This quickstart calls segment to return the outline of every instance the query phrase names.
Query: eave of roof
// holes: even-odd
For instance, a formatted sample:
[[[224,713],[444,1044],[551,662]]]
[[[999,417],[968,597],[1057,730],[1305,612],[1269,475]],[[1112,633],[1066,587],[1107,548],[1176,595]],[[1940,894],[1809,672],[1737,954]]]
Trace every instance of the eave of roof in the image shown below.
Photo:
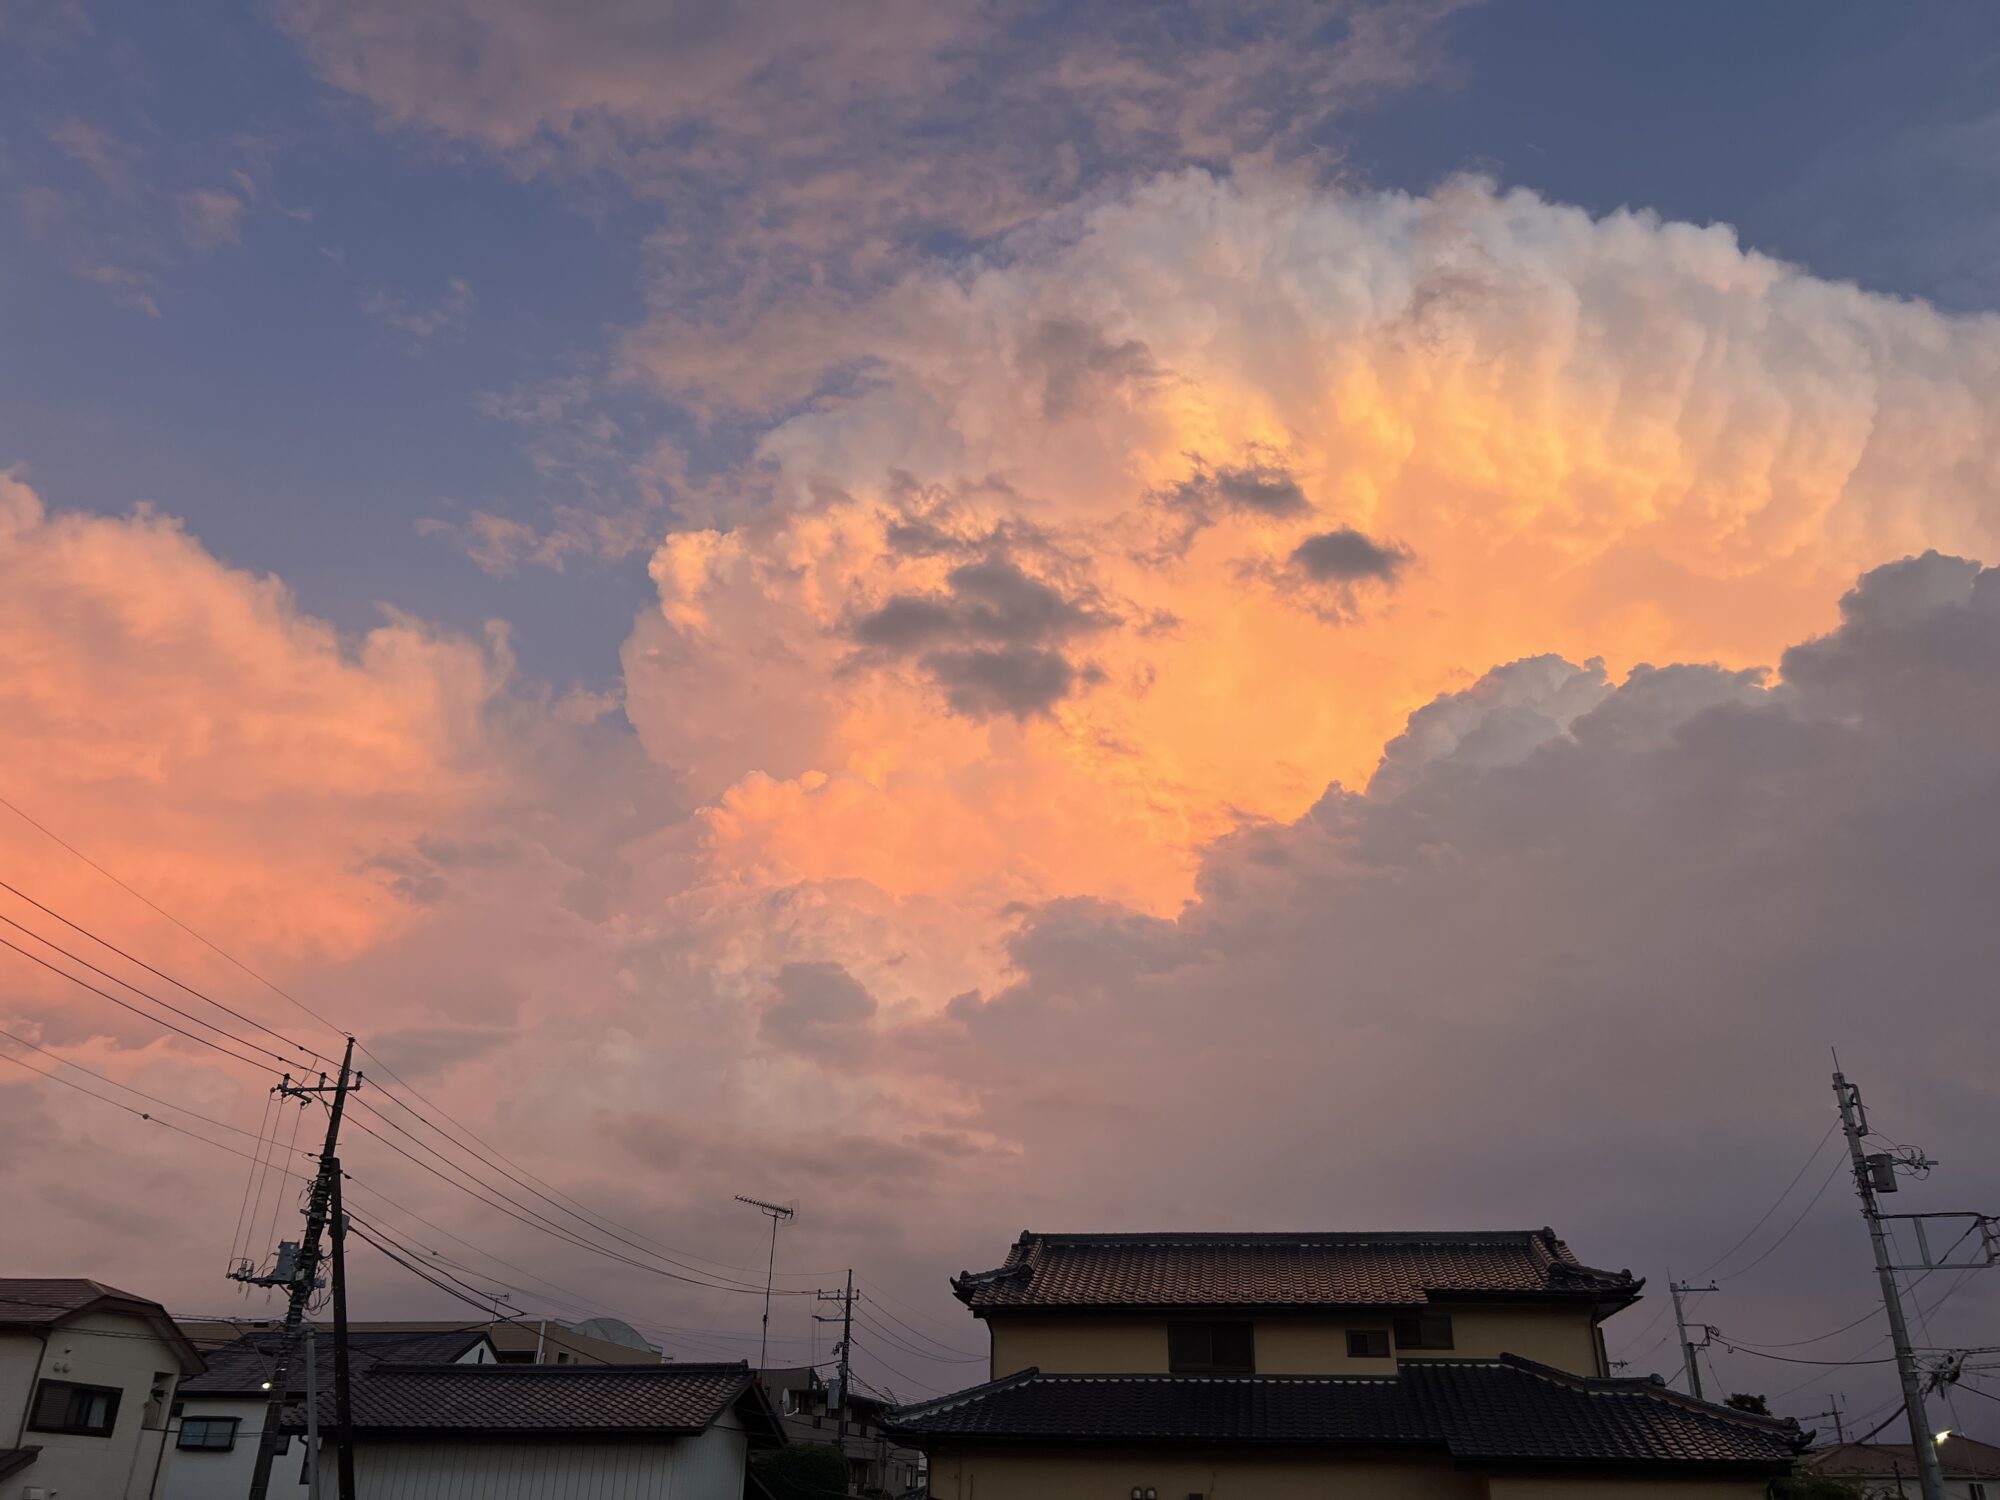
[[[1805,1441],[1795,1424],[1757,1417],[1679,1396],[1650,1380],[1594,1380],[1510,1356],[1490,1361],[1427,1361],[1384,1376],[1277,1376],[1043,1375],[1032,1368],[978,1387],[898,1410],[885,1427],[893,1435],[920,1445],[1097,1446],[1138,1443],[1199,1447],[1276,1446],[1353,1452],[1422,1449],[1484,1467],[1658,1470],[1662,1472],[1782,1472]]]

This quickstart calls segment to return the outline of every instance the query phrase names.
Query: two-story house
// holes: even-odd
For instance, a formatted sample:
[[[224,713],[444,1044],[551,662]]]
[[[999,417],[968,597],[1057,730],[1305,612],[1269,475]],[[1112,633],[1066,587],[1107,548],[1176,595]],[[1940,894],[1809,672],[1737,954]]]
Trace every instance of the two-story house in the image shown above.
[[[202,1370],[203,1359],[158,1303],[90,1280],[78,1278],[0,1278],[0,1482],[8,1496],[38,1493],[78,1500],[142,1500],[152,1494],[163,1454],[177,1382]]]
[[[1022,1234],[999,1269],[955,1277],[953,1290],[989,1331],[990,1382],[894,1413],[888,1430],[929,1452],[931,1494],[942,1500],[1300,1500],[1332,1494],[1371,1500],[1514,1500],[1605,1495],[1642,1500],[1754,1500],[1791,1467],[1804,1438],[1795,1425],[1683,1398],[1652,1379],[1610,1379],[1599,1324],[1640,1296],[1637,1278],[1582,1265],[1551,1230],[1464,1233]]]
[[[900,1496],[917,1487],[922,1479],[922,1456],[918,1451],[891,1440],[882,1425],[892,1404],[857,1391],[843,1395],[839,1381],[823,1379],[815,1367],[805,1366],[762,1370],[759,1376],[791,1442],[828,1444],[841,1450],[849,1469],[849,1486],[858,1494],[883,1493]]]

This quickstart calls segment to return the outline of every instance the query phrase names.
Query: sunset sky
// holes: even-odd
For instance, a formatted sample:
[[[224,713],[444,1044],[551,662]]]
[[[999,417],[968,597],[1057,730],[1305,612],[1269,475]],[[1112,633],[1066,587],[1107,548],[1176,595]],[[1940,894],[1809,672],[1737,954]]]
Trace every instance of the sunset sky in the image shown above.
[[[0,0],[0,920],[0,938],[125,997],[39,937],[276,1051],[333,1053],[348,1029],[395,1075],[343,1155],[370,1221],[474,1286],[511,1285],[528,1316],[623,1315],[682,1357],[752,1356],[765,1226],[733,1193],[800,1203],[779,1244],[780,1287],[806,1292],[854,1266],[876,1312],[857,1337],[862,1377],[902,1397],[971,1383],[985,1342],[945,1285],[1034,1230],[1556,1227],[1584,1260],[1648,1276],[1649,1298],[1608,1327],[1629,1373],[1676,1372],[1666,1279],[1714,1275],[1715,1381],[1796,1415],[1894,1404],[1876,1317],[1872,1270],[1831,1124],[1833,1047],[1885,1132],[1940,1159],[1901,1207],[2000,1211],[2000,1028],[2000,523],[2000,14],[1991,9],[1550,3],[1011,4],[1001,0],[264,0],[233,7]],[[253,1151],[279,1060],[234,1061],[0,949],[0,1270],[109,1280],[189,1313],[266,1313],[223,1277],[249,1164],[87,1095],[92,1091]],[[440,1163],[549,1210],[522,1176],[643,1244],[648,1270],[591,1253],[446,1184]],[[1917,1288],[1927,1345],[2000,1344],[2000,1275]],[[381,1256],[356,1253],[357,1317],[466,1312]],[[831,1343],[797,1295],[773,1313],[774,1351],[804,1363]],[[241,1015],[233,1020],[92,943],[92,933]],[[1948,1425],[1995,1437],[2000,1407],[1958,1396]],[[298,1221],[273,1188],[253,1254]]]

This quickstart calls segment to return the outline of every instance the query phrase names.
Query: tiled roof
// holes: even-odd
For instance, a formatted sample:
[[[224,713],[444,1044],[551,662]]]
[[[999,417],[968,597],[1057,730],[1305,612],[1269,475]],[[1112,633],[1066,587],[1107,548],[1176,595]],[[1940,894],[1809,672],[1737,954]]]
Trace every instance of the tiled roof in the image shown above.
[[[1273,1376],[1043,1375],[1033,1370],[892,1414],[890,1432],[920,1442],[1270,1444],[1300,1447],[1414,1447],[1442,1451],[1459,1462],[1614,1465],[1789,1466],[1802,1439],[1796,1426],[1682,1398],[1649,1380],[1588,1380],[1513,1357],[1492,1361],[1428,1361],[1404,1365],[1395,1376]]]
[[[1642,1283],[1629,1274],[1583,1267],[1552,1230],[1457,1233],[1050,1234],[1023,1233],[997,1271],[963,1274],[952,1282],[958,1297],[978,1312],[1049,1308],[1218,1306],[1407,1306],[1423,1304],[1435,1295],[1586,1295],[1622,1304],[1635,1298]]]
[[[46,1327],[104,1301],[123,1302],[159,1311],[157,1303],[92,1280],[81,1278],[0,1278],[0,1326]]]
[[[283,1336],[277,1330],[259,1330],[206,1352],[207,1372],[180,1382],[179,1393],[199,1395],[263,1395],[263,1383],[271,1378]],[[350,1332],[350,1370],[356,1374],[383,1361],[416,1364],[449,1364],[486,1338],[483,1328],[432,1332]],[[322,1389],[331,1389],[334,1350],[331,1335],[321,1330],[314,1341]],[[288,1382],[290,1397],[302,1396],[305,1390],[304,1364],[295,1357]]]
[[[352,1379],[354,1427],[361,1432],[646,1434],[667,1437],[700,1433],[752,1389],[752,1376],[745,1362],[607,1366],[451,1365],[409,1366],[383,1362]],[[331,1420],[331,1393],[322,1391],[322,1420]]]
[[[111,1313],[146,1321],[163,1344],[172,1347],[181,1360],[184,1374],[201,1370],[202,1357],[159,1303],[87,1278],[0,1278],[0,1328],[40,1329],[58,1327],[91,1313]]]

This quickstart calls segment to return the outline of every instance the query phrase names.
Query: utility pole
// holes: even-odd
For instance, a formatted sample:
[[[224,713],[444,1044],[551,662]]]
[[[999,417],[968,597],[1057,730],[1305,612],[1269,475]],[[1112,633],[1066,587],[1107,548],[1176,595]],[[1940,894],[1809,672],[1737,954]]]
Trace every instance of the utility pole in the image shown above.
[[[1832,1078],[1850,1154],[1855,1183],[1870,1237],[1904,1400],[1923,1500],[1946,1500],[1940,1463],[1924,1406],[1924,1389],[1910,1341],[1886,1234],[1877,1204],[1877,1191],[1895,1191],[1897,1157],[1888,1153],[1868,1154],[1863,1145],[1869,1129],[1858,1089],[1836,1071]],[[1905,1163],[1914,1167],[1920,1156]]]
[[[796,1217],[797,1205],[780,1205],[739,1194],[734,1196],[736,1201],[755,1207],[771,1219],[771,1236],[760,1344],[759,1373],[767,1367],[768,1331],[775,1265],[775,1251],[779,1224]]]
[[[342,1205],[342,1174],[337,1158],[331,1162],[332,1265],[331,1284],[334,1331],[335,1437],[338,1500],[356,1500],[352,1440],[351,1379],[344,1248],[348,1225]]]
[[[1674,1282],[1670,1274],[1669,1288],[1672,1298],[1677,1332],[1689,1385],[1689,1393],[1697,1399],[1703,1399],[1696,1354],[1697,1346],[1689,1340],[1687,1327],[1684,1317],[1682,1298],[1684,1294],[1718,1291],[1718,1286],[1712,1281],[1706,1286],[1696,1287],[1684,1282]]]
[[[839,1430],[840,1448],[845,1456],[848,1429],[851,1371],[851,1331],[853,1307],[857,1297],[853,1287],[853,1272],[851,1268],[846,1272],[846,1289],[844,1293],[815,1292],[816,1300],[839,1302],[843,1308],[838,1320],[842,1325],[842,1336],[838,1346],[840,1395]],[[837,1319],[815,1316],[817,1321],[833,1322]]]
[[[1829,1396],[1829,1409],[1820,1413],[1811,1414],[1806,1420],[1815,1420],[1821,1417],[1830,1418],[1835,1426],[1837,1443],[1844,1445],[1846,1441],[1844,1429],[1844,1415],[1841,1404],[1842,1398],[1837,1394]]]
[[[332,1096],[326,1137],[307,1207],[305,1235],[291,1258],[281,1252],[274,1276],[256,1277],[243,1272],[233,1273],[233,1278],[262,1285],[287,1285],[288,1303],[282,1338],[274,1362],[268,1401],[249,1491],[249,1500],[267,1500],[272,1464],[278,1450],[291,1372],[292,1352],[314,1289],[333,1194],[337,1191],[338,1135],[347,1096],[361,1085],[361,1077],[351,1071],[354,1041],[349,1037],[337,1082],[330,1085],[322,1072],[317,1085],[291,1084],[288,1074],[276,1092],[303,1100],[328,1093]]]
[[[309,1487],[309,1500],[322,1500],[318,1407],[318,1372],[314,1325],[309,1321],[304,1324],[303,1332],[306,1385],[306,1446],[303,1460]]]

